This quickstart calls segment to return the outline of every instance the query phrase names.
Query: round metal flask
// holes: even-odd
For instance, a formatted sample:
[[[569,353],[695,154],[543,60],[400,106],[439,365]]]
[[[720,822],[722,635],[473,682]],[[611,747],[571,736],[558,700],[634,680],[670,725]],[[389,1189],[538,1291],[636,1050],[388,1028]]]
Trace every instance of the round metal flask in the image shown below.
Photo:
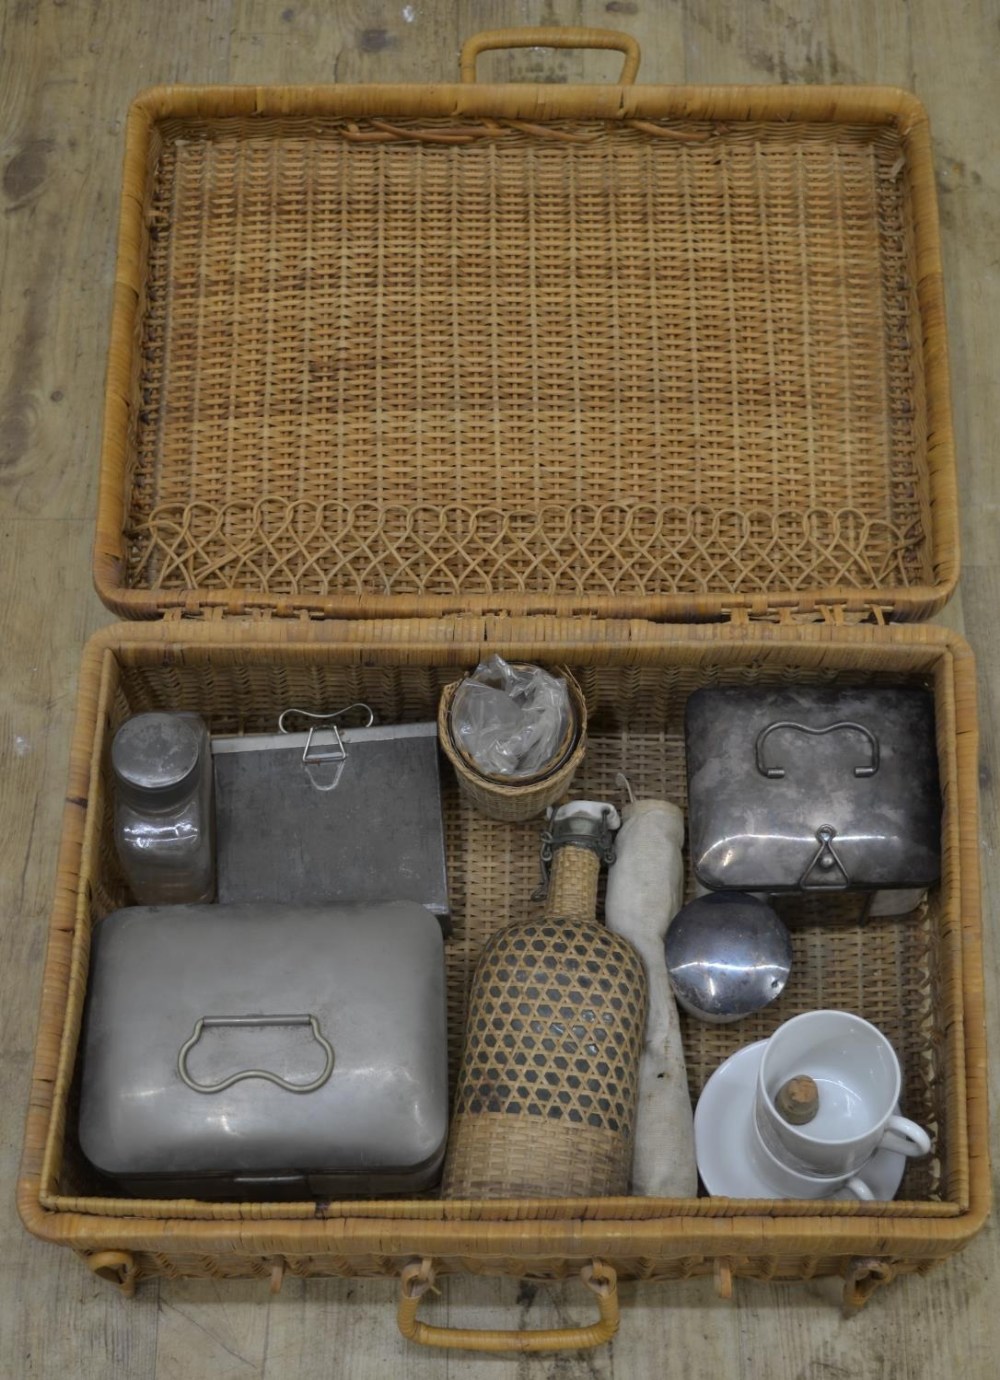
[[[746,892],[724,891],[705,895],[684,906],[670,924],[665,941],[666,966],[677,1002],[690,1014],[711,1024],[736,1021],[757,1011],[776,999],[784,989],[792,964],[792,949],[788,930],[770,906]]]

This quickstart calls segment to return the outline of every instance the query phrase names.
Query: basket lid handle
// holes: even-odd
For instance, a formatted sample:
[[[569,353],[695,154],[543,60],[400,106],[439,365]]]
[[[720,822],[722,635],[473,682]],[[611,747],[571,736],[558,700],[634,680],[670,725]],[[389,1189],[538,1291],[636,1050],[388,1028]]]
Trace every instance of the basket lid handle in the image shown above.
[[[523,27],[482,32],[469,38],[462,47],[460,59],[461,80],[466,83],[476,82],[476,62],[480,53],[498,49],[532,47],[606,49],[622,52],[624,59],[619,85],[630,85],[635,82],[641,56],[638,42],[631,35],[618,31],[593,28],[567,27]]]

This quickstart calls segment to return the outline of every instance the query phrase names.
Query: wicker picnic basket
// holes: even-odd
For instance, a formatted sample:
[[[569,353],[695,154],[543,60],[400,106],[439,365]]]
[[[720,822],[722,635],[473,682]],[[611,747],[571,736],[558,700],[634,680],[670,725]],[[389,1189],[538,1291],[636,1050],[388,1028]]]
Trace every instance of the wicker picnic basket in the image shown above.
[[[131,1293],[144,1276],[396,1275],[403,1281],[398,1320],[405,1335],[434,1345],[543,1350],[599,1344],[617,1327],[616,1278],[675,1280],[713,1272],[724,1295],[734,1280],[843,1276],[849,1307],[883,1283],[952,1255],[981,1228],[989,1207],[976,783],[977,726],[972,653],[956,634],[917,622],[945,604],[958,576],[956,495],[934,181],[926,114],[909,94],[870,88],[640,88],[633,40],[601,31],[534,30],[479,36],[463,50],[463,83],[430,87],[162,88],[141,95],[129,113],[95,559],[101,597],[131,622],[101,631],[84,651],[19,1198],[25,1223]],[[491,652],[570,667],[588,705],[588,739],[573,789],[607,799],[623,770],[637,792],[684,801],[683,707],[702,684],[923,684],[933,689],[944,806],[942,880],[910,916],[860,924],[851,898],[810,900],[787,989],[772,1007],[735,1027],[683,1022],[692,1096],[724,1057],[802,1009],[845,1006],[880,1025],[901,1053],[906,1111],[933,1131],[934,1154],[909,1166],[892,1203],[562,1198],[219,1203],[121,1198],[93,1176],[76,1145],[76,1059],[93,921],[129,899],[111,844],[108,755],[111,734],[127,714],[153,707],[199,709],[216,733],[264,731],[287,704],[317,709],[361,698],[387,720],[433,718],[442,689]],[[501,925],[532,917],[539,827],[481,816],[445,772],[444,799],[454,931],[447,948],[452,1075],[460,1058],[469,983],[483,944]],[[468,1271],[549,1279],[580,1272],[601,1314],[592,1326],[539,1334],[454,1332],[420,1323],[416,1311],[437,1272]],[[521,43],[619,47],[626,55],[621,84],[610,88],[477,85],[477,52]]]

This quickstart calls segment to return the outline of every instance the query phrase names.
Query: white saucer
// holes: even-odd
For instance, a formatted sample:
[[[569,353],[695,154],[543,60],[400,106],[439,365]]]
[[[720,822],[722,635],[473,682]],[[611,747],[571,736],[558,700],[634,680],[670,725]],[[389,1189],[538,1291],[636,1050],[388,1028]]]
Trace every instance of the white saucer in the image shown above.
[[[710,1077],[699,1098],[694,1117],[694,1132],[698,1172],[708,1193],[715,1196],[751,1199],[763,1198],[773,1200],[779,1195],[759,1175],[752,1162],[750,1137],[753,1133],[753,1110],[757,1072],[767,1040],[761,1040],[738,1051],[721,1064]],[[868,1187],[877,1201],[891,1201],[898,1190],[906,1163],[906,1156],[888,1149],[880,1149],[857,1174]],[[829,1196],[836,1200],[857,1201],[845,1188]]]

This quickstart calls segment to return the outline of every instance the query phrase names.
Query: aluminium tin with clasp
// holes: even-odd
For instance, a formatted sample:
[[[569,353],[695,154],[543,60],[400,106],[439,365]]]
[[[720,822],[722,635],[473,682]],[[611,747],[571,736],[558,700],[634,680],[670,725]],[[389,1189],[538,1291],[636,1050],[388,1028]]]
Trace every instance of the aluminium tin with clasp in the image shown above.
[[[794,687],[749,689],[712,687],[695,692],[688,700],[685,718],[691,858],[698,881],[712,890],[832,892],[927,888],[940,876],[940,800],[933,700],[923,689],[882,687],[837,690]]]

